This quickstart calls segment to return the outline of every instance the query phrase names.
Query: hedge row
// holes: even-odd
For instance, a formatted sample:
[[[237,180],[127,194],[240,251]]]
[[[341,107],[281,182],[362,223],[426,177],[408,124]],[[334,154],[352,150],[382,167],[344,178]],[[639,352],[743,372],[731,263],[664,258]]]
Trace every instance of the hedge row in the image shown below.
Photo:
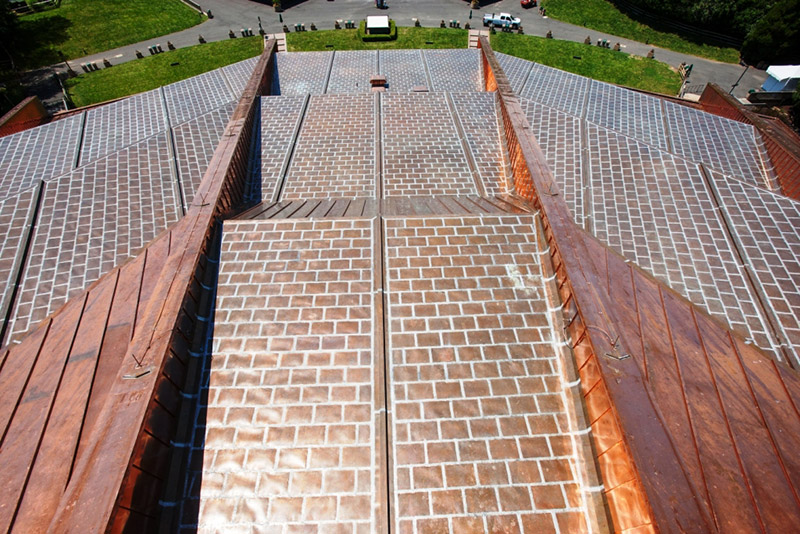
[[[395,40],[397,39],[397,28],[394,21],[390,19],[390,32],[387,34],[366,34],[366,21],[363,20],[359,22],[358,35],[362,40],[364,42],[375,42]]]

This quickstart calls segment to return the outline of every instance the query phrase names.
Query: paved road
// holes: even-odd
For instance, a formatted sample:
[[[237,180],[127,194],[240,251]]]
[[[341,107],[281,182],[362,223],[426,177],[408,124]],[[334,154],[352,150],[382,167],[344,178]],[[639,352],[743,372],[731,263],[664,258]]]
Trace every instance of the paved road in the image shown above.
[[[336,19],[360,20],[369,15],[378,13],[373,0],[306,0],[289,7],[279,16],[269,4],[248,0],[199,0],[202,8],[212,12],[213,18],[198,26],[149,41],[70,61],[74,69],[79,72],[81,63],[107,58],[114,64],[135,59],[136,49],[147,55],[147,46],[158,43],[165,49],[168,40],[177,47],[196,45],[200,34],[208,41],[226,40],[230,29],[240,35],[241,28],[251,28],[257,33],[260,17],[262,26],[268,34],[282,31],[281,17],[290,28],[296,22],[305,22],[307,29],[313,21],[319,29],[333,29]],[[543,36],[550,30],[555,38],[583,42],[587,35],[595,42],[599,39],[606,39],[614,43],[619,42],[625,52],[645,57],[652,46],[539,16],[537,9],[523,10],[517,0],[501,0],[488,3],[480,10],[474,11],[472,20],[478,25],[483,12],[509,12],[522,18],[524,30],[528,34]],[[417,0],[387,0],[390,8],[380,13],[389,15],[400,25],[412,25],[412,18],[418,18],[424,26],[437,26],[441,20],[459,19],[463,24],[469,21],[470,9],[465,0],[442,0],[421,2]],[[745,70],[742,66],[717,62],[663,49],[655,48],[655,58],[676,67],[683,61],[695,65],[689,84],[700,85],[712,81],[725,88],[731,87]],[[734,92],[734,96],[745,97],[749,89],[759,88],[766,78],[765,72],[750,68]]]

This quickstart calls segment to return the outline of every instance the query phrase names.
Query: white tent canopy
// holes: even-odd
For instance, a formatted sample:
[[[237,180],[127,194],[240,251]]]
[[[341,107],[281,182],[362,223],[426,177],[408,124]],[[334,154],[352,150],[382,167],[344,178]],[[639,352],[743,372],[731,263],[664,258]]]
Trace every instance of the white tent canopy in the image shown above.
[[[390,29],[390,24],[388,16],[368,16],[366,22],[367,34],[380,33],[389,33]]]

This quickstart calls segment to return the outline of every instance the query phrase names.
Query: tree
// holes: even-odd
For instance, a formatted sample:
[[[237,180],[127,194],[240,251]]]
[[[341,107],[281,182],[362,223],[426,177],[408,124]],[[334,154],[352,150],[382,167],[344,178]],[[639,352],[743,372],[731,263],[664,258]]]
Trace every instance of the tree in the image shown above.
[[[8,59],[12,70],[16,70],[13,57],[10,51],[13,47],[13,44],[16,39],[18,24],[17,16],[11,9],[8,0],[0,0],[0,50]]]
[[[769,64],[795,64],[800,63],[800,0],[781,0],[776,4],[752,27],[743,44],[741,51],[742,59],[751,64],[757,64],[761,62]]]
[[[682,22],[723,34],[742,38],[746,36],[752,25],[764,15],[778,0],[671,0],[667,2],[663,0],[609,0],[626,12],[626,5],[632,5],[643,10],[652,15],[657,15],[676,22]]]

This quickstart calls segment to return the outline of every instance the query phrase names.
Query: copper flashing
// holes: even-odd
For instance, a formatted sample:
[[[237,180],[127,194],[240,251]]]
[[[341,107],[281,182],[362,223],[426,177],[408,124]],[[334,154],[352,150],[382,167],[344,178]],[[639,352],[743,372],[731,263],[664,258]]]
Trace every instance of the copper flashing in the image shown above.
[[[47,113],[38,97],[31,96],[24,99],[5,114],[0,117],[0,137],[20,132],[44,124],[52,120],[51,116]]]
[[[43,322],[17,345],[7,348],[1,356],[6,363],[0,371],[0,395],[7,410],[0,419],[5,436],[0,454],[0,467],[6,486],[3,511],[4,532],[36,532],[45,531],[62,495],[76,461],[84,455],[98,412],[105,402],[108,391],[133,334],[137,315],[141,313],[151,294],[152,284],[142,282],[157,279],[168,253],[161,245],[169,246],[169,239],[160,240],[137,258],[112,271],[95,283],[85,292]],[[14,442],[24,444],[22,452],[15,449]],[[30,443],[39,443],[39,447],[31,447]]]

